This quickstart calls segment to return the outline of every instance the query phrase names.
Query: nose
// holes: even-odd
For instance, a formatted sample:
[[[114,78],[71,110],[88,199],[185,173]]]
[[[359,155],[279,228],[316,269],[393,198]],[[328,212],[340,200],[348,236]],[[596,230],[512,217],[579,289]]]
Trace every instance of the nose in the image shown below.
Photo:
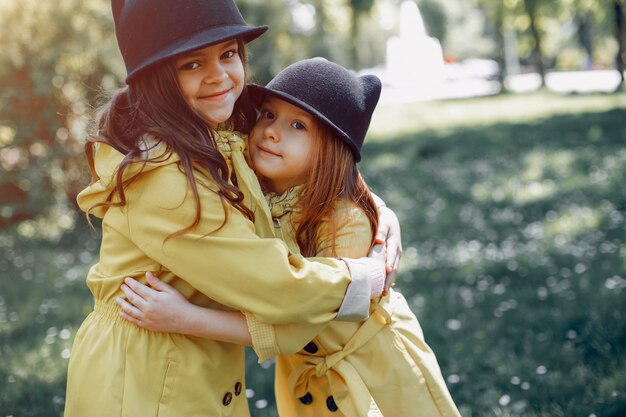
[[[204,83],[209,84],[216,83],[220,83],[226,79],[228,75],[224,67],[219,63],[206,64],[206,69],[203,80]]]
[[[267,140],[274,142],[278,142],[280,139],[279,132],[276,125],[276,121],[275,119],[273,120],[269,120],[264,129],[264,138]]]

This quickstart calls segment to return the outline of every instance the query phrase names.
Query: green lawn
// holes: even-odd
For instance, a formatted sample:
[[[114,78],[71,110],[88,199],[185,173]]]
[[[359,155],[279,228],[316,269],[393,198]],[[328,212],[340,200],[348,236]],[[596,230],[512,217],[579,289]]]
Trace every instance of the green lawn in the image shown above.
[[[399,214],[403,228],[404,255],[398,284],[418,316],[428,342],[436,352],[450,388],[464,416],[521,416],[614,417],[626,415],[626,328],[624,321],[626,298],[626,187],[626,95],[568,96],[536,93],[525,95],[385,106],[377,111],[364,151],[362,170],[371,187]],[[88,266],[94,262],[98,238],[88,228],[81,226],[55,242],[17,237],[14,228],[0,233],[0,416],[58,416],[62,407],[68,350],[76,329],[91,303],[83,281]],[[259,368],[250,357],[248,384],[254,391],[250,403],[255,417],[275,416],[271,394],[271,363]]]
[[[454,396],[465,415],[512,415],[617,416],[626,414],[626,374],[623,367],[626,354],[626,327],[623,322],[626,302],[626,250],[624,220],[626,208],[626,96],[563,96],[538,94],[386,107],[377,115],[362,167],[371,185],[398,211],[403,227],[405,253],[400,285],[422,323],[427,338],[439,357]]]

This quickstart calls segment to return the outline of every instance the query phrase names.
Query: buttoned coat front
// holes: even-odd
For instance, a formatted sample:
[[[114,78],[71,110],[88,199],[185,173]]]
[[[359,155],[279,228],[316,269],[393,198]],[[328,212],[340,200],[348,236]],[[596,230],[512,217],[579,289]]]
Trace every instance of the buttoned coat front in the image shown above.
[[[96,168],[99,180],[85,189],[78,197],[80,207],[102,217],[102,242],[99,262],[91,268],[86,283],[94,297],[94,308],[76,334],[69,365],[65,417],[139,417],[149,416],[168,417],[249,416],[244,384],[244,353],[240,346],[174,334],[150,332],[121,319],[114,298],[123,295],[119,288],[127,275],[145,283],[144,272],[151,271],[170,283],[194,303],[208,307],[225,306],[252,311],[261,319],[274,323],[297,321],[319,323],[334,319],[351,278],[344,262],[332,259],[316,259],[314,263],[291,253],[283,242],[277,239],[261,239],[272,234],[269,214],[256,179],[244,160],[244,142],[232,132],[221,132],[218,141],[245,197],[244,203],[255,211],[256,225],[235,209],[221,201],[216,184],[201,169],[195,173],[201,205],[200,223],[186,233],[174,234],[192,223],[196,208],[186,177],[179,167],[177,154],[166,152],[163,146],[146,146],[150,151],[146,163],[132,164],[127,171],[125,186],[126,205],[103,207],[97,205],[108,200],[118,201],[114,178],[123,155],[107,145],[99,144],[96,151]]]
[[[261,361],[276,356],[275,394],[280,417],[461,417],[447,388],[434,353],[425,341],[421,327],[402,294],[391,289],[388,295],[372,303],[370,318],[362,322],[333,322],[313,325],[305,324],[268,325],[260,321],[255,314],[246,313],[255,351]],[[368,253],[372,236],[369,220],[363,211],[349,201],[339,201],[335,206],[336,225],[335,256],[358,257]],[[277,236],[283,239],[294,252],[298,250],[295,234],[298,212],[297,206],[298,186],[279,196],[270,194],[268,198]],[[328,223],[323,223],[318,234],[317,256],[333,256]]]

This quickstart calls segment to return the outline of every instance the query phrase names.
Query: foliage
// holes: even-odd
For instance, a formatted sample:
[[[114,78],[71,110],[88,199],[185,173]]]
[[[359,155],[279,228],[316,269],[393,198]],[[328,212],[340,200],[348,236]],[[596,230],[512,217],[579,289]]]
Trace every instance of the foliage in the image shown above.
[[[519,55],[519,61],[525,66],[540,73],[543,81],[546,70],[553,68],[561,70],[587,70],[598,67],[609,68],[624,68],[614,64],[623,63],[624,56],[620,56],[619,44],[624,45],[626,41],[625,30],[620,22],[624,22],[623,9],[616,7],[623,4],[622,0],[605,0],[599,1],[573,0],[546,1],[542,0],[474,0],[475,4],[479,5],[490,23],[484,26],[489,30],[484,34],[493,39],[493,48],[489,55],[504,69],[504,55]],[[504,39],[505,34],[513,35],[516,42],[507,44]]]
[[[442,43],[446,42],[448,34],[447,27],[448,29],[448,17],[440,1],[432,0],[420,0],[418,3],[419,9],[427,28],[428,35],[438,39]]]
[[[92,112],[87,103],[94,103],[99,86],[112,88],[121,69],[116,45],[111,37],[112,27],[109,17],[109,2],[104,0],[86,2],[77,0],[64,0],[56,2],[15,1],[2,4],[0,11],[0,41],[5,46],[0,57],[0,159],[3,169],[0,173],[0,201],[4,205],[0,214],[0,226],[50,213],[54,203],[63,204],[67,202],[66,195],[72,200],[79,184],[84,182],[82,163],[82,141]]]

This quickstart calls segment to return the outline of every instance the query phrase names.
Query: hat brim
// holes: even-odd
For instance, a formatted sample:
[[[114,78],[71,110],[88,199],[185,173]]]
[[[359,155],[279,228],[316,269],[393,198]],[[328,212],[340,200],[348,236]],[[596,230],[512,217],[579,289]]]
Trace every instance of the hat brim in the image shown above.
[[[247,88],[249,96],[256,107],[259,108],[266,97],[271,96],[281,99],[311,114],[329,128],[343,140],[350,149],[355,157],[356,162],[359,162],[361,158],[359,150],[352,142],[346,133],[332,122],[324,115],[317,110],[301,100],[281,91],[271,89],[254,84],[248,84]]]
[[[268,26],[253,27],[241,25],[224,25],[217,27],[213,27],[195,34],[190,37],[187,37],[182,41],[175,42],[169,46],[154,54],[147,60],[142,63],[127,75],[126,82],[131,81],[140,72],[158,63],[184,53],[223,42],[231,39],[242,38],[245,43],[251,42],[260,36],[268,30]]]

